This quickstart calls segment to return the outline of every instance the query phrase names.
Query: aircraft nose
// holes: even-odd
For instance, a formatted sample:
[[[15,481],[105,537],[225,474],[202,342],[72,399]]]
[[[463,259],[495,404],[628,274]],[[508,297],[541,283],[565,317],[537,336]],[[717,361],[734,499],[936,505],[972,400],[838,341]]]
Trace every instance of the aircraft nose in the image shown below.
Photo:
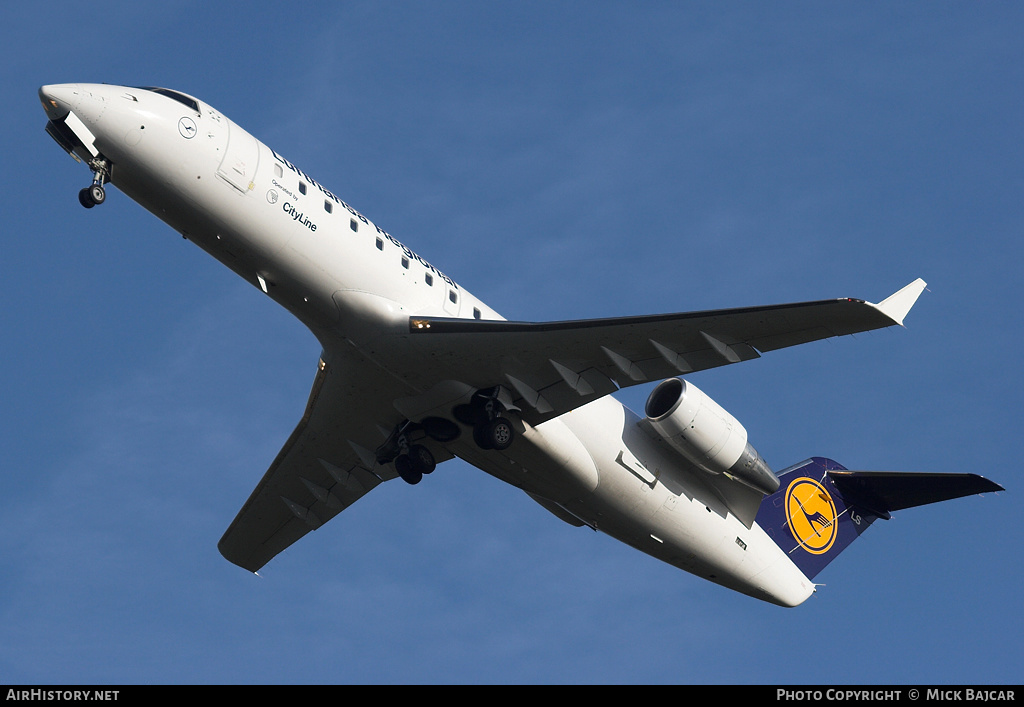
[[[74,107],[80,97],[77,84],[56,84],[41,86],[38,92],[44,110],[50,120],[59,120],[68,114]]]

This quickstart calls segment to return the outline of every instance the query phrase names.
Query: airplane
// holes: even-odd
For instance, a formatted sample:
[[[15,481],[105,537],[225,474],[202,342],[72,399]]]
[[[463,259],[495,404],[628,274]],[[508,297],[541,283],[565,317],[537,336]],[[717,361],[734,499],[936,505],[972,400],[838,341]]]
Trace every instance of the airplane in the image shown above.
[[[569,526],[599,530],[655,558],[714,583],[776,605],[795,608],[816,592],[815,576],[876,520],[901,509],[1004,489],[979,475],[852,471],[825,457],[813,457],[776,473],[753,447],[742,424],[683,375],[757,358],[776,349],[900,324],[926,286],[919,278],[877,304],[850,298],[707,311],[569,321],[508,321],[406,245],[216,109],[191,95],[165,88],[78,83],[41,86],[39,92],[51,138],[94,175],[78,199],[88,209],[104,203],[110,183],[297,317],[316,337],[322,349],[308,401],[298,424],[217,545],[225,559],[253,573],[310,531],[317,529],[381,483],[397,478],[414,485],[454,456],[521,490]],[[657,381],[641,418],[610,395],[620,388]]]

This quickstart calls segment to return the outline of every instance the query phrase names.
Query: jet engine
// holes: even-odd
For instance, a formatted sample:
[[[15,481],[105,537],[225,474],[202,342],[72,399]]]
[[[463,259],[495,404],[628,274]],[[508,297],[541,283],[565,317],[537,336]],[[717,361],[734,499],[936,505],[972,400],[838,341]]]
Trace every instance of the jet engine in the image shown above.
[[[767,495],[775,492],[780,486],[779,479],[747,440],[747,431],[734,417],[693,384],[678,378],[662,381],[652,392],[645,405],[647,421],[672,449],[704,471],[715,474],[725,474]]]

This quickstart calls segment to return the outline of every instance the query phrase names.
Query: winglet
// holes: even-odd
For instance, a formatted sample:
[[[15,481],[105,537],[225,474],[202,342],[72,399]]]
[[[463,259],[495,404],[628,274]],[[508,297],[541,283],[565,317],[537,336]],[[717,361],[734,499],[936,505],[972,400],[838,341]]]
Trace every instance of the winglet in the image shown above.
[[[926,286],[925,280],[919,278],[879,303],[873,306],[891,319],[897,324],[903,326],[903,320],[915,303]]]

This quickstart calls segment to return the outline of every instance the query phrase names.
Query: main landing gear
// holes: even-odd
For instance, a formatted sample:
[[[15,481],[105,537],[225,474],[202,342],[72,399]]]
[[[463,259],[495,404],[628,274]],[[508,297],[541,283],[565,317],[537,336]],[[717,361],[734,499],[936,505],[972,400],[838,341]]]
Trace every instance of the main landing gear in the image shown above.
[[[399,476],[409,484],[418,484],[425,475],[434,471],[436,464],[433,454],[423,441],[427,438],[443,445],[455,440],[461,433],[460,426],[451,420],[440,417],[428,417],[418,422],[404,421],[395,428],[385,443],[376,450],[376,461],[382,465],[392,463]],[[499,386],[491,389],[480,390],[474,393],[469,403],[456,406],[451,412],[459,422],[472,428],[474,441],[480,449],[501,451],[510,447],[514,440],[516,432],[513,423],[505,416],[510,408],[514,411],[510,394]]]
[[[416,444],[408,447],[406,451],[399,455],[394,462],[396,470],[401,478],[408,483],[413,485],[419,483],[425,474],[432,473],[436,467],[436,462],[431,452],[425,446]]]
[[[452,412],[460,422],[472,426],[474,440],[478,447],[485,450],[504,450],[511,446],[515,436],[515,430],[511,421],[503,416],[507,408],[500,399],[502,390],[499,386],[493,389],[481,390],[474,394],[469,404],[459,405]]]
[[[454,422],[438,417],[431,417],[417,423],[406,421],[397,427],[387,441],[377,452],[377,461],[382,464],[393,462],[396,470],[400,477],[409,484],[418,484],[424,475],[432,473],[436,467],[436,461],[431,451],[424,445],[418,442],[428,437],[438,442],[444,443],[452,441],[459,436],[460,430]]]
[[[106,159],[100,158],[96,158],[90,161],[89,166],[93,172],[94,176],[92,185],[79,191],[79,201],[83,207],[88,208],[101,204],[105,201],[105,190],[103,184],[110,182],[110,166]]]

